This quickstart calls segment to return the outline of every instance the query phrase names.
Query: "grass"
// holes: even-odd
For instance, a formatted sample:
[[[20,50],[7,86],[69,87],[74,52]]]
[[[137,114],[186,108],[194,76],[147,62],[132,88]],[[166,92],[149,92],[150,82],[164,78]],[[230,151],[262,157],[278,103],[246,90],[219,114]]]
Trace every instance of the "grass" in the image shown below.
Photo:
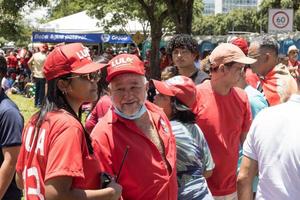
[[[26,125],[31,116],[38,111],[38,109],[34,107],[34,98],[27,98],[22,95],[16,94],[8,94],[8,95],[11,100],[15,102],[24,118],[24,125]],[[82,115],[82,122],[84,125],[85,121],[86,117],[87,117],[87,113],[84,112]]]
[[[10,94],[8,95],[11,100],[14,101],[20,110],[20,111],[22,114],[23,115],[25,124],[26,124],[32,115],[38,111],[38,109],[34,107],[34,99],[32,98],[27,98],[21,95],[17,94]]]

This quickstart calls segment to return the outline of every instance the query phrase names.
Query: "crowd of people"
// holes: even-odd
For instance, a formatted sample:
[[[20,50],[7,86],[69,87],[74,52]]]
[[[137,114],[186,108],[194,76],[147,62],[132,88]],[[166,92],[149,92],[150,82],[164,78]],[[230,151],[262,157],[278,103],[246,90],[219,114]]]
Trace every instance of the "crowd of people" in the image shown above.
[[[300,149],[297,123],[300,103],[299,50],[294,45],[289,48],[286,59],[280,59],[278,42],[266,34],[249,41],[239,37],[233,38],[226,43],[221,43],[204,57],[199,55],[197,42],[191,35],[179,34],[173,36],[166,47],[160,49],[161,80],[149,79],[149,61],[141,59],[137,47],[114,56],[110,48],[103,55],[93,58],[89,49],[79,43],[61,44],[49,51],[47,45],[41,45],[38,52],[33,53],[21,67],[11,67],[22,60],[4,56],[0,57],[0,79],[4,82],[15,73],[30,77],[35,86],[35,98],[34,105],[40,109],[34,114],[26,125],[17,107],[6,94],[3,84],[0,93],[0,129],[1,137],[0,200],[21,199],[22,194],[27,200],[44,199],[72,199],[177,200],[249,200],[255,198],[261,200],[298,200],[300,196]],[[92,107],[87,119],[82,119],[83,106],[89,103]]]

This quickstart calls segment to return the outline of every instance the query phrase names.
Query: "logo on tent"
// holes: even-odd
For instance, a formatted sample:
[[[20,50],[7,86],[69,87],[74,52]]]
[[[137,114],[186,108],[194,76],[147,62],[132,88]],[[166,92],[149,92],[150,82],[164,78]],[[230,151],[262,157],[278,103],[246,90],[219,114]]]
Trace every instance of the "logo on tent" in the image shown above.
[[[102,42],[109,42],[110,39],[110,35],[108,34],[102,34],[101,37]]]

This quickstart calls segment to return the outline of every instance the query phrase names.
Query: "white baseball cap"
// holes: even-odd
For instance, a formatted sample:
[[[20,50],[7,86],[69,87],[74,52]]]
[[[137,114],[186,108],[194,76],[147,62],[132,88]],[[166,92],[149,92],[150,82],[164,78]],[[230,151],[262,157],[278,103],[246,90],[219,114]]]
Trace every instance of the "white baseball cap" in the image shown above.
[[[295,51],[299,52],[298,48],[294,45],[291,45],[288,49],[288,55],[291,51]]]

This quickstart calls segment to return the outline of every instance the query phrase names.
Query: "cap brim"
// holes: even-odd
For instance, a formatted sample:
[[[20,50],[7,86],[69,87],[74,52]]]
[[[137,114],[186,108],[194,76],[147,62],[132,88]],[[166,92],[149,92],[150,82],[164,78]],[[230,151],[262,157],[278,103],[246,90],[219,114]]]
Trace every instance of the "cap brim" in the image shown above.
[[[152,80],[155,87],[158,92],[165,95],[170,96],[175,96],[166,83],[161,81],[156,80]]]
[[[81,74],[85,74],[93,72],[99,70],[107,65],[108,64],[98,63],[93,62],[91,63],[90,63],[71,71],[72,73]]]
[[[109,83],[115,76],[127,73],[131,73],[141,75],[145,76],[144,75],[144,73],[140,73],[134,70],[126,69],[122,69],[124,70],[115,71],[109,74],[106,78],[106,79]]]
[[[288,51],[288,55],[291,51],[295,51],[299,52],[299,50],[297,49],[291,49]]]
[[[246,57],[242,57],[244,58],[241,58],[233,60],[234,61],[238,63],[247,64],[252,64],[256,62],[257,60],[252,58]]]

